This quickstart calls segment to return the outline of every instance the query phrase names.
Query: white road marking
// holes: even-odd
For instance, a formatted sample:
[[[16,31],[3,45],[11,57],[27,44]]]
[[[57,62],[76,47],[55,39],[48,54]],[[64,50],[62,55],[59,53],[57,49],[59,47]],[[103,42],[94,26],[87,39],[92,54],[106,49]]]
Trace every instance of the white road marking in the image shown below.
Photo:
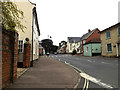
[[[87,61],[92,62],[91,60],[87,60]]]
[[[63,63],[68,64],[70,63],[66,61]]]
[[[106,62],[101,62],[101,63],[106,64],[111,64]]]
[[[112,90],[113,87],[109,85],[102,82],[101,81],[101,80],[95,78],[86,74],[87,73],[80,73],[80,74],[82,77],[87,79],[94,83],[95,83],[105,88],[111,88]]]

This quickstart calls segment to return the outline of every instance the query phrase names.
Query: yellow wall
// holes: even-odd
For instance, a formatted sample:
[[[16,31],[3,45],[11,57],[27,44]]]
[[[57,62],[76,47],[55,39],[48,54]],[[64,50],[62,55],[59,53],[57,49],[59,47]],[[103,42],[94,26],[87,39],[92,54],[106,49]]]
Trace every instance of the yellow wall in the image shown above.
[[[33,42],[34,45],[33,50],[33,60],[35,60],[39,58],[39,35],[37,29],[37,27],[35,21],[35,17],[34,20],[34,24],[33,29],[34,27],[33,38],[34,39]]]
[[[115,28],[112,28],[101,33],[101,40],[102,54],[104,56],[117,56],[117,46],[118,40],[120,40],[120,37],[118,35],[118,29],[117,31],[118,27],[113,27]],[[110,43],[111,43],[112,47],[112,52],[107,52],[107,44]],[[106,39],[106,32],[109,31],[110,31],[110,39]],[[114,47],[115,45],[116,47]]]
[[[18,3],[18,0],[15,0],[15,4],[17,5],[18,9],[22,10],[24,13],[24,18],[25,19],[21,20],[21,24],[22,24],[28,28],[24,28],[24,32],[22,32],[22,31],[18,29],[19,36],[19,40],[25,40],[26,37],[28,37],[30,41],[31,44],[32,38],[32,11],[35,5],[31,4],[28,0],[23,1],[25,2],[20,1],[22,2],[19,1]]]
[[[18,9],[22,10],[24,13],[24,18],[25,19],[21,20],[21,25],[22,23],[25,27],[26,25],[26,28],[24,28],[24,32],[22,32],[22,31],[18,29],[19,39],[20,40],[24,40],[25,43],[25,39],[26,37],[30,39],[29,40],[32,46],[32,23],[33,13],[33,8],[36,6],[28,1],[30,0],[14,0],[15,4],[17,5]],[[39,39],[38,33],[35,21],[35,17],[34,19],[34,24],[33,22],[34,26],[33,29],[34,27],[33,38],[33,60],[38,59],[39,55],[39,41],[38,43]],[[32,51],[32,47],[31,48],[31,53]],[[32,58],[31,59],[32,61]]]
[[[75,43],[68,43],[70,42],[67,40],[67,48],[68,52],[66,53],[72,53],[74,49],[77,51],[77,49],[80,45],[80,42]],[[72,47],[70,50],[70,44],[71,44],[71,48]],[[81,51],[77,52],[77,53],[81,53],[79,52]],[[78,43],[78,45],[76,44]]]

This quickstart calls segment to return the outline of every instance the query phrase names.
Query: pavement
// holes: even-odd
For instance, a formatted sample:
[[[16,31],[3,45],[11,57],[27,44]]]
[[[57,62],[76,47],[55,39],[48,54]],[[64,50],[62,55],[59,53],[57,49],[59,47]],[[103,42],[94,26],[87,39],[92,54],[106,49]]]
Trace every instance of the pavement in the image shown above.
[[[12,85],[11,84],[9,88],[66,88],[63,90],[68,90],[68,88],[73,88],[78,87],[75,85],[78,85],[80,77],[80,75],[71,67],[66,64],[65,64],[54,59],[49,57],[40,57],[39,60],[35,61],[34,62],[34,63],[33,67],[29,68],[24,74],[20,74],[23,75],[17,79],[16,82],[15,81]]]
[[[29,68],[17,68],[17,78],[18,78],[24,74]]]

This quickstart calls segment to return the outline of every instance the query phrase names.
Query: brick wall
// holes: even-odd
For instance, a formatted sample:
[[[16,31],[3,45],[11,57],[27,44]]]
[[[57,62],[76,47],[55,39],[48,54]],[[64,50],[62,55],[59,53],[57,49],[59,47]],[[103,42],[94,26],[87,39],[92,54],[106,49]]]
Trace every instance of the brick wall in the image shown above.
[[[17,33],[4,30],[2,32],[2,86],[3,88],[7,87],[10,83],[15,82],[13,81],[17,79],[17,66],[18,52],[18,35]]]
[[[0,25],[0,90],[1,90],[2,86],[2,27]]]
[[[29,43],[24,43],[24,47],[23,60],[23,67],[26,67],[24,68],[29,67],[30,67],[30,61],[31,49],[31,44]]]
[[[100,34],[98,32],[100,31],[97,29],[87,38],[86,43],[90,41],[92,39],[100,39]]]

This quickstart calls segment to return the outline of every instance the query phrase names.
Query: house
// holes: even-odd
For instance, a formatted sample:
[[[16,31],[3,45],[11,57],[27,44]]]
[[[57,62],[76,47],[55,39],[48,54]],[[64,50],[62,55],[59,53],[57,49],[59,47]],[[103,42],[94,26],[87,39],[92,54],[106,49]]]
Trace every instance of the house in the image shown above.
[[[41,56],[45,53],[43,53],[44,49],[42,46],[42,42],[40,40],[39,43],[39,56]]]
[[[63,54],[67,53],[66,52],[67,42],[65,41],[61,41],[59,44],[59,46],[57,52]]]
[[[102,52],[102,56],[117,57],[119,57],[120,55],[120,23],[118,23],[114,25],[107,28],[100,32],[101,40]]]
[[[42,41],[41,39],[41,44],[45,51],[45,54],[50,53],[52,52],[53,42],[51,39],[43,39]]]
[[[84,34],[81,38],[80,43],[80,54],[81,52],[83,56],[84,54],[84,44],[95,38],[96,39],[100,39],[100,34],[98,34],[99,30],[100,29],[96,28],[95,29],[91,31],[92,30],[88,29],[88,33]]]
[[[30,53],[31,53],[30,57],[31,65],[32,67],[32,64],[33,60],[37,60],[39,57],[39,41],[40,31],[38,23],[36,8],[36,5],[32,3],[28,0],[24,0],[24,2],[21,2],[17,0],[14,0],[15,4],[17,5],[18,9],[22,10],[24,13],[24,17],[22,21],[20,22],[25,26],[27,27],[23,30],[25,31],[23,32],[20,30],[18,30],[19,37],[18,46],[18,54],[19,52],[18,61],[18,67],[22,67],[23,63],[23,59],[24,47],[24,43],[26,42],[26,38],[29,39],[29,43],[31,44],[31,48]]]
[[[94,29],[92,34],[87,38],[85,44],[83,44],[84,50],[84,56],[89,56],[100,55],[101,53],[101,47],[100,34],[98,29]]]
[[[84,56],[88,56],[101,55],[101,43],[100,38],[98,39],[94,39],[96,38],[92,39],[85,43],[83,47],[84,47]]]
[[[74,49],[75,51],[76,49],[77,53],[80,53],[79,49],[78,49],[80,45],[80,37],[68,37],[67,40],[67,44],[66,53],[72,53]]]

